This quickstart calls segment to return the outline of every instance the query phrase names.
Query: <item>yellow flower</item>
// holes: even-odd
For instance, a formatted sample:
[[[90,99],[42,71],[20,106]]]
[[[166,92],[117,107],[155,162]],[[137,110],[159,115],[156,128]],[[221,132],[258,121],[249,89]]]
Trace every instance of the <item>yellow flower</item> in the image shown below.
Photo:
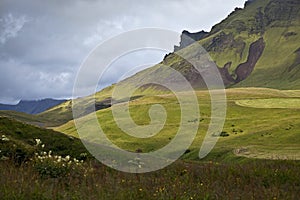
[[[142,189],[142,188],[140,188],[139,190],[141,193]]]

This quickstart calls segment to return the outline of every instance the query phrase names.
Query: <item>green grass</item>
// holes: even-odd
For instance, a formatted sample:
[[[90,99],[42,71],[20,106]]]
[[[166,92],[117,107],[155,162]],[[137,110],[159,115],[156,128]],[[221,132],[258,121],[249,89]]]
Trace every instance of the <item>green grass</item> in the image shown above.
[[[0,117],[5,117],[16,120],[30,124],[38,126],[44,127],[50,124],[51,124],[50,120],[44,119],[46,118],[39,117],[35,115],[32,115],[24,113],[13,111],[0,111]]]
[[[300,109],[300,99],[296,98],[281,98],[279,99],[273,98],[269,99],[259,99],[243,100],[239,100],[235,102],[237,105],[241,106],[257,108],[289,108],[294,109],[292,108],[298,109],[296,108]]]
[[[16,166],[9,161],[0,161],[0,187],[1,199],[5,200],[12,199],[18,199],[22,200],[33,199],[89,199],[93,200],[104,199],[176,199],[184,200],[189,199],[198,199],[202,200],[213,199],[297,199],[300,191],[300,184],[299,180],[300,172],[300,163],[295,161],[275,161],[253,160],[250,162],[246,162],[242,164],[224,164],[216,162],[199,163],[187,162],[177,162],[164,169],[154,172],[143,174],[129,174],[116,171],[102,165],[93,161],[87,161],[68,172],[67,176],[49,177],[45,177],[41,175],[35,166],[36,162],[27,162],[20,166]]]
[[[300,135],[298,130],[300,130],[299,115],[299,106],[296,106],[295,102],[300,102],[299,91],[283,91],[271,89],[255,88],[226,89],[227,101],[227,115],[223,131],[228,133],[229,137],[221,137],[213,150],[206,159],[217,160],[225,160],[240,156],[278,159],[300,159]],[[164,128],[153,137],[142,139],[129,136],[120,129],[115,122],[110,108],[98,111],[97,116],[103,130],[109,139],[122,148],[127,150],[134,151],[141,148],[145,152],[154,151],[164,146],[170,142],[175,135],[178,129],[180,120],[180,108],[174,95],[170,94],[165,95],[148,96],[138,99],[130,103],[130,113],[133,120],[140,125],[145,125],[149,124],[148,110],[151,105],[156,104],[160,104],[165,107],[168,115]],[[184,159],[193,160],[198,160],[197,156],[210,120],[210,99],[207,91],[198,91],[197,93],[201,115],[199,119],[200,125],[196,138],[190,148],[190,152],[183,156]],[[72,120],[54,130],[77,137],[77,131]],[[93,128],[93,124],[91,124],[92,114],[81,119],[81,128],[85,129],[86,133],[90,133]],[[262,109],[257,107],[257,104],[266,106]],[[277,109],[283,105],[288,106],[283,109]],[[242,152],[238,149],[248,149]],[[245,106],[245,102],[248,102],[247,106]],[[187,121],[186,124],[191,123]]]
[[[195,141],[181,159],[163,169],[153,172],[142,174],[132,174],[116,171],[99,163],[89,156],[85,162],[79,165],[75,164],[60,164],[51,158],[36,159],[35,153],[46,151],[46,158],[50,150],[55,155],[70,156],[78,158],[86,151],[77,136],[72,120],[56,129],[68,135],[46,129],[43,129],[4,117],[0,118],[0,132],[10,141],[0,140],[0,193],[2,199],[129,199],[276,199],[296,199],[300,191],[299,173],[300,165],[298,159],[300,159],[299,110],[294,108],[258,108],[251,106],[238,106],[236,102],[250,101],[255,103],[266,100],[271,101],[272,105],[283,105],[281,102],[300,99],[300,91],[259,88],[239,88],[225,90],[228,99],[226,120],[224,130],[229,136],[220,138],[212,152],[204,159],[199,161],[198,156],[199,149],[210,120],[210,99],[207,91],[197,91],[197,95],[201,112],[200,125]],[[145,152],[160,148],[169,142],[177,131],[180,117],[180,108],[174,95],[170,94],[148,95],[130,102],[130,112],[133,120],[140,125],[147,125],[150,121],[147,110],[154,104],[160,104],[164,106],[168,114],[166,125],[159,134],[147,139],[138,139],[124,134],[114,122],[110,108],[98,111],[97,116],[107,136],[116,144],[122,148],[133,151],[140,147]],[[87,128],[91,128],[90,124],[91,114],[81,118]],[[36,146],[35,138],[40,138],[45,147]]]
[[[0,140],[0,159],[3,157],[11,158],[15,158],[25,160],[31,157],[35,151],[50,151],[50,150],[54,153],[65,156],[70,155],[74,157],[79,157],[83,153],[87,153],[85,148],[79,139],[71,137],[66,135],[49,129],[39,128],[39,127],[27,124],[11,119],[3,117],[0,117],[0,135],[3,137],[8,138],[9,141],[4,141]],[[42,149],[41,145],[37,146],[36,143],[36,139],[40,139],[45,146]]]

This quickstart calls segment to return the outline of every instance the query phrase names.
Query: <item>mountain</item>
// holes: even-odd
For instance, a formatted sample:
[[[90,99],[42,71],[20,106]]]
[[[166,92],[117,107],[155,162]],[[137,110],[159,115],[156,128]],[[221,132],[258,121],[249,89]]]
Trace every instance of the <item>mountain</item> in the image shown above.
[[[182,34],[180,45],[174,47],[174,52],[166,55],[163,61],[154,66],[137,73],[118,83],[123,87],[129,87],[137,83],[143,83],[147,80],[163,80],[169,83],[173,83],[180,84],[179,80],[163,66],[167,65],[181,73],[191,84],[194,89],[204,89],[206,85],[198,71],[188,62],[177,54],[183,55],[192,60],[198,60],[201,53],[195,47],[195,43],[191,43],[191,39],[196,40],[196,44],[202,45],[217,66],[226,87],[261,87],[279,89],[300,89],[300,0],[252,0],[246,2],[244,8],[237,8],[224,20],[212,27],[210,32],[201,31],[196,33],[191,33],[185,30]],[[51,118],[59,124],[72,120],[71,101],[68,101],[38,115],[44,117]],[[146,84],[140,90],[136,92],[135,96],[144,95],[150,93],[158,94],[166,92],[166,88],[153,84]],[[112,85],[95,94],[96,102],[100,103],[110,98],[113,89],[116,85]],[[83,105],[93,105],[93,96],[85,97]],[[82,110],[83,114],[88,112]]]
[[[163,61],[154,67],[145,70],[123,81],[124,85],[134,84],[135,82],[144,80],[145,77],[149,78],[162,77],[168,81],[174,79],[171,74],[164,73],[164,64],[180,72],[191,84],[196,89],[206,87],[201,76],[189,62],[178,55],[179,51],[191,60],[196,59],[201,55],[195,52],[195,45],[192,44],[191,39],[196,40],[196,43],[201,44],[216,64],[226,87],[264,87],[280,89],[300,89],[300,0],[254,0],[246,2],[244,8],[237,8],[224,20],[212,27],[210,32],[201,31],[196,33],[190,33],[187,31],[183,31],[181,38],[180,46],[174,46],[175,52],[166,55]],[[147,87],[158,89],[156,86],[148,85]],[[178,80],[173,80],[174,84]]]
[[[9,110],[27,113],[28,114],[37,114],[47,110],[50,108],[60,104],[66,101],[67,100],[59,100],[51,99],[47,98],[49,99],[37,100],[31,101],[21,100],[18,104],[14,105],[12,105],[0,104],[0,110]]]

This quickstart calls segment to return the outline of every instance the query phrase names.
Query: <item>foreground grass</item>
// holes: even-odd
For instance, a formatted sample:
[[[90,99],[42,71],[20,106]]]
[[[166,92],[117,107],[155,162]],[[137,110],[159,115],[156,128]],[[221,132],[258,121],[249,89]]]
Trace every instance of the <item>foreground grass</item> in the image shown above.
[[[241,164],[222,164],[213,162],[203,163],[190,163],[178,162],[162,170],[145,174],[127,174],[113,170],[94,161],[84,163],[81,167],[70,171],[67,176],[54,178],[46,177],[42,178],[33,166],[33,163],[25,163],[17,168],[11,161],[4,161],[0,162],[0,187],[1,199],[297,199],[300,189],[300,162],[294,161],[269,161],[255,160]]]

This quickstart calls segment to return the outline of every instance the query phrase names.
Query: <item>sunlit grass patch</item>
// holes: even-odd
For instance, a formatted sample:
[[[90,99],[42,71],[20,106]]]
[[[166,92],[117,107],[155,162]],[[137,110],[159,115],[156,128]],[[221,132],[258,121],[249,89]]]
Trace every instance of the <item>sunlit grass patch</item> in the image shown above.
[[[300,99],[296,98],[272,98],[268,99],[253,99],[239,100],[235,101],[236,104],[240,106],[250,107],[257,108],[296,108],[300,109]]]

